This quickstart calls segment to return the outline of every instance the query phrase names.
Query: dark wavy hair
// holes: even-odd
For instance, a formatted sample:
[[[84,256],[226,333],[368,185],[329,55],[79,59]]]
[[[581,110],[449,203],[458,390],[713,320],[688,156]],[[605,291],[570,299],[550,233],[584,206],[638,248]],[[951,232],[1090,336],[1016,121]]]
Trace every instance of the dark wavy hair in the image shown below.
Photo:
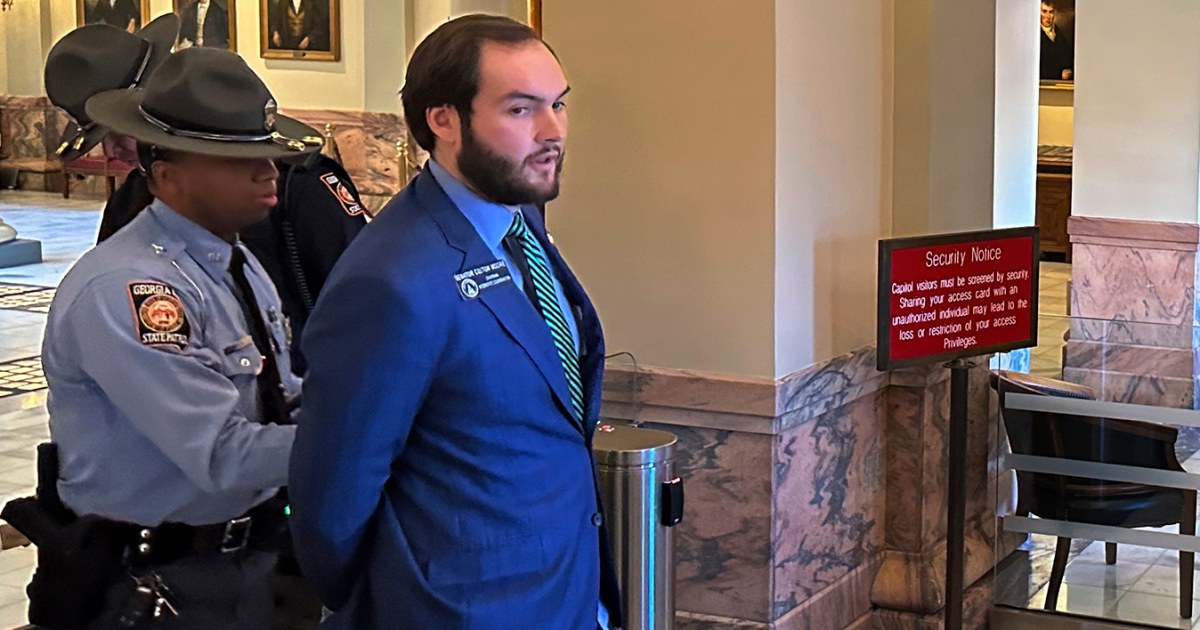
[[[426,120],[426,112],[431,108],[449,105],[455,108],[464,122],[464,126],[469,126],[473,100],[479,89],[479,68],[482,46],[486,41],[512,45],[541,40],[540,36],[530,27],[505,17],[491,15],[473,14],[457,18],[442,25],[425,38],[415,49],[406,72],[405,83],[400,93],[405,119],[411,133],[418,144],[427,151],[433,151],[436,139]]]

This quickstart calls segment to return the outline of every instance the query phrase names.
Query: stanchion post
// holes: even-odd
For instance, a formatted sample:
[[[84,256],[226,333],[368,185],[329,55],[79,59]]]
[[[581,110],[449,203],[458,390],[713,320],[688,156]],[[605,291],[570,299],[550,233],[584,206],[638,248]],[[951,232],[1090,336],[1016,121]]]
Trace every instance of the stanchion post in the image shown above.
[[[964,541],[966,496],[965,489],[968,425],[968,390],[970,361],[960,358],[945,364],[951,370],[950,415],[948,437],[948,488],[944,626],[946,630],[961,630],[963,614],[964,576]]]

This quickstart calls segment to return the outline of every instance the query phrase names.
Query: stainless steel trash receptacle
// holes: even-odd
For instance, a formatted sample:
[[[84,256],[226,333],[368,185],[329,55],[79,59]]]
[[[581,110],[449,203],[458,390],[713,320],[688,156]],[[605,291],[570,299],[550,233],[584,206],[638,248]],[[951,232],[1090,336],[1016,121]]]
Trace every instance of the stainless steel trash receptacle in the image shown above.
[[[622,595],[624,630],[671,630],[674,626],[674,551],[672,527],[682,519],[683,501],[682,483],[675,473],[674,454],[676,437],[670,432],[619,425],[603,425],[597,429],[593,444],[601,494]]]

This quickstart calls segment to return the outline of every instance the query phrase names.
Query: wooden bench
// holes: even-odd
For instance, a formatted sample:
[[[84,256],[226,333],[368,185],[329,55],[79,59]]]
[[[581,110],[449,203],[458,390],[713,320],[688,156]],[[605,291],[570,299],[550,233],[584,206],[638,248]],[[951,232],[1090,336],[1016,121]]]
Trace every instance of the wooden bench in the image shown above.
[[[106,158],[105,156],[88,154],[64,164],[63,168],[64,174],[63,194],[64,198],[69,198],[72,175],[80,178],[91,175],[104,177],[106,181],[106,198],[110,197],[115,193],[117,177],[123,180],[136,165],[114,158]]]
[[[62,172],[63,166],[61,162],[55,159],[51,159],[28,157],[11,157],[0,159],[0,167],[16,169],[18,173],[23,172],[37,173],[47,177],[46,189],[50,190],[50,176]]]

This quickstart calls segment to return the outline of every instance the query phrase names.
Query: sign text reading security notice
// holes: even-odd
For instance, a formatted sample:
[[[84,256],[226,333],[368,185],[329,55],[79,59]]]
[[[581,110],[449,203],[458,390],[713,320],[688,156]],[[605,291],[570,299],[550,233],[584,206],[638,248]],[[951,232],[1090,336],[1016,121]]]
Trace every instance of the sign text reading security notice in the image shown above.
[[[877,325],[878,369],[884,370],[1004,351],[1037,345],[1038,248],[1039,242],[1037,228],[1031,227],[897,239],[879,241],[878,321]]]

